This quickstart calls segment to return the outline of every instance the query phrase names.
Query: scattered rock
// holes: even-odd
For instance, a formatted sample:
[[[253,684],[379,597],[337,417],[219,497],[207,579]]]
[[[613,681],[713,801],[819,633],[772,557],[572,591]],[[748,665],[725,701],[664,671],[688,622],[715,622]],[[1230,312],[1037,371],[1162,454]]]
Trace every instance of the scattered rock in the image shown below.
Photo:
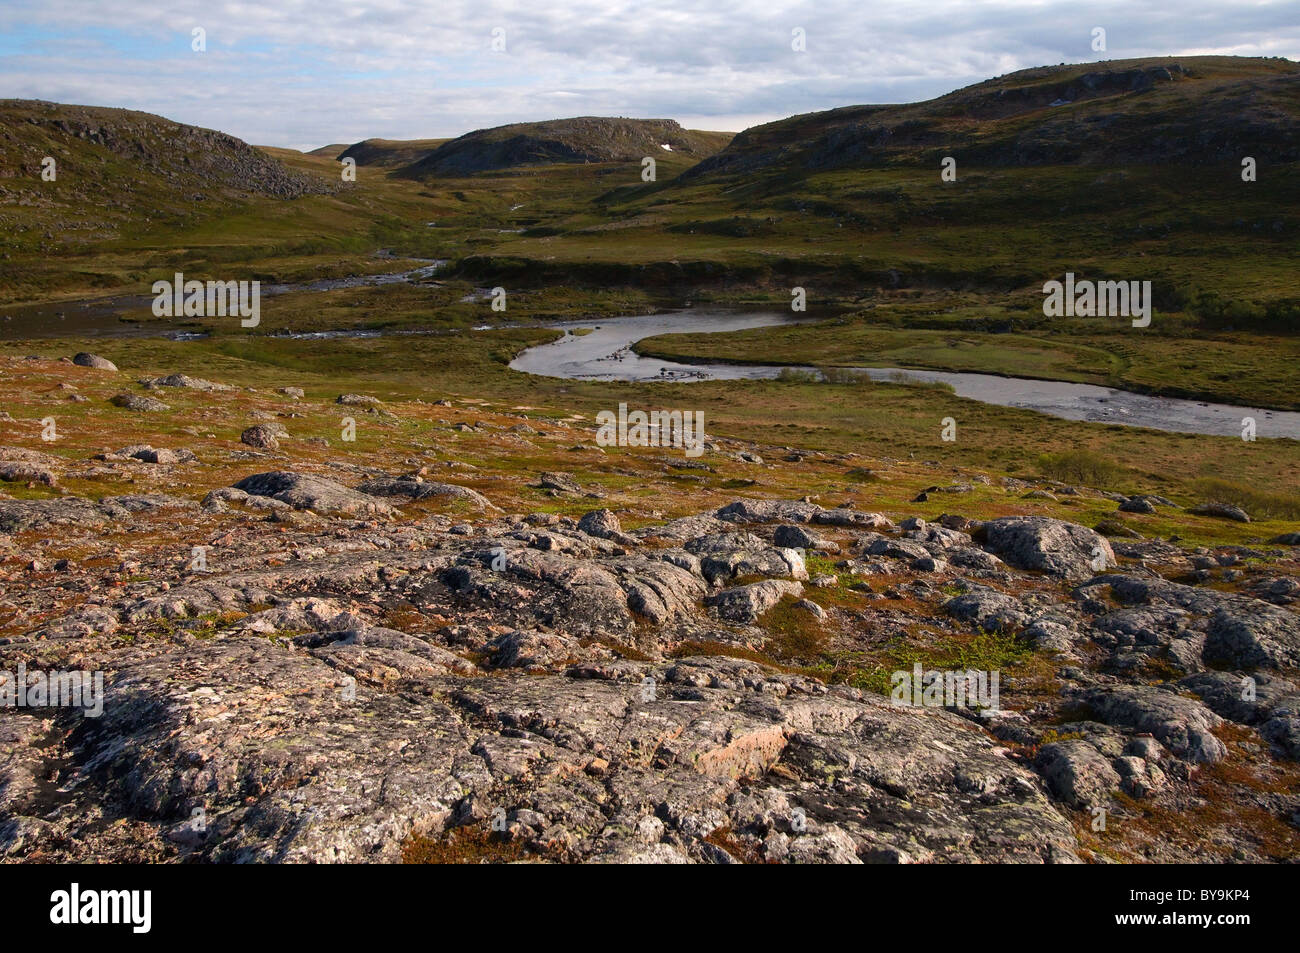
[[[73,364],[80,366],[88,367],[111,372],[117,372],[118,368],[114,363],[100,356],[87,352],[78,352],[72,359]]]
[[[126,393],[121,393],[110,399],[110,403],[121,408],[141,412],[160,412],[170,410],[170,406],[154,398],[146,396]]]
[[[241,433],[240,441],[249,446],[277,451],[281,448],[276,434],[272,429],[262,425],[256,425],[246,429]]]
[[[1194,514],[1222,518],[1244,523],[1252,521],[1249,516],[1243,509],[1234,505],[1212,501],[1199,504],[1188,511]]]

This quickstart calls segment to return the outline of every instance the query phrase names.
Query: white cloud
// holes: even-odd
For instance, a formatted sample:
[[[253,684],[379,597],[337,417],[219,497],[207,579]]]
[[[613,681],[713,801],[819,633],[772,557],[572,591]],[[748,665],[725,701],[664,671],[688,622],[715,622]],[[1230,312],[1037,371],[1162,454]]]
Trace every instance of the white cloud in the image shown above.
[[[0,30],[52,37],[38,52],[0,57],[0,81],[7,95],[142,109],[225,131],[259,143],[305,147],[372,136],[403,138],[446,136],[505,122],[581,114],[667,116],[700,128],[732,128],[829,106],[922,99],[992,75],[1048,63],[1200,52],[1295,56],[1300,55],[1300,4],[1271,2],[1237,5],[1190,0],[1177,4],[1117,2],[1081,5],[1063,0],[862,4],[861,0],[756,4],[748,0],[628,0],[569,0],[565,4],[510,3],[488,0],[362,0],[341,6],[312,0],[281,0],[263,5],[229,0],[181,0],[162,7],[153,0],[45,0],[37,6],[0,7]],[[190,30],[197,25],[207,30],[208,52],[189,51]],[[1089,46],[1094,25],[1107,28],[1108,51],[1097,55]],[[796,26],[807,32],[807,53],[792,52],[789,37]],[[490,49],[493,28],[504,27],[507,53]]]

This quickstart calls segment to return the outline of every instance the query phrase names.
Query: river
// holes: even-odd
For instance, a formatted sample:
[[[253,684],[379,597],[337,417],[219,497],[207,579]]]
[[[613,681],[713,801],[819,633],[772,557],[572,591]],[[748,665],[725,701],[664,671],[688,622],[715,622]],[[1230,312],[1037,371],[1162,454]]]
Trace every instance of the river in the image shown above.
[[[1300,439],[1300,413],[1144,395],[1103,386],[982,374],[893,368],[859,368],[874,379],[885,380],[900,374],[920,381],[940,381],[951,385],[959,396],[995,405],[1028,409],[1066,419],[1151,428],[1167,431],[1241,437],[1244,417],[1254,419],[1257,438],[1282,437]],[[560,340],[523,351],[509,366],[515,370],[548,377],[613,381],[767,379],[776,377],[784,367],[777,365],[742,365],[722,363],[678,363],[638,355],[630,349],[637,340],[656,335],[674,333],[716,333],[787,324],[795,319],[787,313],[768,311],[742,313],[693,309],[649,316],[627,317],[608,322],[567,322],[553,326],[566,332]],[[582,328],[595,329],[582,336],[571,332]]]

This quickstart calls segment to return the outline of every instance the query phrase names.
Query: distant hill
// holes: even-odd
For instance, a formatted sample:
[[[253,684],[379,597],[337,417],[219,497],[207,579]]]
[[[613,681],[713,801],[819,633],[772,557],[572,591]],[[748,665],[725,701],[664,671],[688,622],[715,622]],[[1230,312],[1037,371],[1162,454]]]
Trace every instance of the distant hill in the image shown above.
[[[515,124],[475,131],[445,143],[402,171],[403,175],[419,178],[427,175],[462,176],[486,171],[538,164],[633,161],[670,152],[697,158],[709,157],[727,144],[731,134],[685,130],[674,120],[579,117],[567,119]]]
[[[163,223],[181,224],[200,210],[255,198],[292,199],[311,193],[327,193],[335,187],[323,178],[287,168],[280,160],[230,135],[179,123],[145,112],[24,100],[0,100],[0,243],[9,248],[62,247],[82,241],[108,240],[126,231]],[[44,157],[54,158],[56,174],[54,181],[41,180]]]
[[[348,143],[336,143],[323,146],[305,153],[308,155],[319,156],[327,158],[336,158],[343,152],[350,147]]]
[[[937,162],[949,154],[965,165],[1010,166],[1065,164],[1116,164],[1175,161],[1195,164],[1237,159],[1246,154],[1280,163],[1300,159],[1300,64],[1282,59],[1195,56],[1115,61],[1029,69],[979,83],[918,104],[853,106],[797,116],[744,130],[726,148],[684,173],[684,179],[763,172],[785,175],[848,168]]]
[[[342,148],[333,156],[338,159],[353,158],[360,167],[370,165],[397,167],[408,166],[424,158],[449,140],[444,139],[393,140],[370,138]]]

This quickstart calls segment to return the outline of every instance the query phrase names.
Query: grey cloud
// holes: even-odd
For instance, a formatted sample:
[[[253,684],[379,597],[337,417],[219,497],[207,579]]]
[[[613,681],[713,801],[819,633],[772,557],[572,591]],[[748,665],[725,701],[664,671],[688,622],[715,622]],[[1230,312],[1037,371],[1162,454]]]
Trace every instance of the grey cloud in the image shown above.
[[[695,118],[696,124],[716,128],[838,105],[923,99],[980,79],[1044,63],[1201,52],[1297,56],[1300,50],[1300,2],[1239,5],[1192,0],[1183,3],[955,2],[863,4],[860,0],[754,4],[753,0],[572,0],[563,4],[507,3],[490,0],[363,0],[346,6],[291,0],[256,6],[234,0],[180,0],[163,8],[150,0],[48,0],[25,10],[0,10],[0,28],[22,26],[67,33],[65,42],[45,45],[45,54],[0,58],[0,82],[9,95],[145,109],[268,144],[306,146],[367,136],[406,138],[449,135],[503,122],[592,113]],[[117,55],[110,40],[127,34],[153,53],[139,57]],[[197,25],[208,30],[209,53],[189,54],[188,30]],[[1093,25],[1107,29],[1108,50],[1098,55],[1089,46]],[[505,27],[508,53],[490,52],[491,30]],[[807,30],[807,53],[790,50],[790,29]],[[94,31],[114,31],[97,45]]]

